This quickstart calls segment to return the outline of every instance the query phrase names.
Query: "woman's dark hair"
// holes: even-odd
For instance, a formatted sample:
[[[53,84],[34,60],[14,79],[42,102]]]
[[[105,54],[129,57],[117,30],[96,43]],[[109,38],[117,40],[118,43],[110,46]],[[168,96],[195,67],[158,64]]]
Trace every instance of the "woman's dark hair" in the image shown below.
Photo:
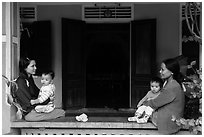
[[[19,63],[19,69],[20,73],[26,74],[27,75],[26,71],[25,70],[30,63],[32,61],[27,57],[21,57]]]
[[[167,66],[165,67],[173,73],[173,77],[181,86],[182,78],[183,78],[181,73],[180,70],[180,66],[177,60],[173,58],[169,58],[171,59],[167,59],[162,62]]]
[[[53,80],[55,76],[55,73],[51,70],[47,70],[41,73],[45,75],[50,75]]]
[[[161,78],[157,77],[153,77],[150,81],[150,83],[154,83],[153,82],[159,83],[160,88],[164,87],[163,86],[163,80]]]

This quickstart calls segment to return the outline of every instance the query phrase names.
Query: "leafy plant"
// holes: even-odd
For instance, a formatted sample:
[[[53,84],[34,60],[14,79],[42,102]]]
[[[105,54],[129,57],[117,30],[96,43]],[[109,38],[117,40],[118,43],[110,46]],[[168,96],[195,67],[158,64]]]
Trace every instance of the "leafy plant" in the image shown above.
[[[202,80],[201,78],[202,74],[202,70],[197,70],[195,66],[196,65],[196,61],[193,61],[189,64],[191,65],[187,65],[187,69],[190,69],[193,73],[188,76],[185,76],[185,78],[183,84],[185,88],[184,89],[185,94],[186,98],[185,112],[183,113],[185,114],[183,118],[177,118],[174,116],[172,116],[172,121],[175,121],[178,126],[180,126],[185,129],[189,129],[189,131],[193,134],[202,134]]]

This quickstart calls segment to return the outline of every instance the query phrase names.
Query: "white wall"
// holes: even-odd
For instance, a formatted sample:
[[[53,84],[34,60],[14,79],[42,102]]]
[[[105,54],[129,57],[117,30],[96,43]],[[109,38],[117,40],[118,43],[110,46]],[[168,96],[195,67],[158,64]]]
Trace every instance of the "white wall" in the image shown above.
[[[179,55],[180,39],[179,40],[180,34],[180,24],[179,20],[180,20],[179,10],[180,6],[179,3],[170,3],[166,4],[135,4],[135,20],[143,19],[156,18],[157,20],[157,24],[156,35],[157,33],[156,39],[157,37],[156,44],[156,49],[157,47],[156,60],[158,66],[159,66],[162,60],[168,58],[174,57]]]

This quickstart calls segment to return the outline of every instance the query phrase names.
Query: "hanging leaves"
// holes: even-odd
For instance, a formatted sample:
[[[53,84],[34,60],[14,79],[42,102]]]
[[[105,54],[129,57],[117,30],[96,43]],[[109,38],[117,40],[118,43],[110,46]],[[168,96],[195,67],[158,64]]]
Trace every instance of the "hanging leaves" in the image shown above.
[[[190,100],[186,101],[186,113],[188,113],[190,118],[187,119],[183,118],[178,118],[173,115],[171,120],[173,121],[179,126],[185,129],[187,129],[193,134],[202,134],[202,81],[201,77],[202,71],[201,69],[199,70],[194,69],[196,64],[196,61],[192,61],[187,67],[189,69],[193,69],[194,74],[190,75],[191,76],[186,76],[188,80],[187,82],[183,82],[183,84],[185,87],[185,94],[189,99]]]

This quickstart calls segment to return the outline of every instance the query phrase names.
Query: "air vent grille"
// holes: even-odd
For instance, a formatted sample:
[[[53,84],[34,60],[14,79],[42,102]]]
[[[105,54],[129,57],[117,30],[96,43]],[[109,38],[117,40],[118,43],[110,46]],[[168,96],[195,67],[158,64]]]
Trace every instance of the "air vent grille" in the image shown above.
[[[107,20],[108,22],[108,18],[110,20],[129,20],[133,18],[132,6],[84,6],[83,13],[83,19],[88,21],[89,20],[96,20],[94,21],[101,20]]]
[[[36,7],[20,7],[20,18],[22,22],[29,22],[36,21]]]

